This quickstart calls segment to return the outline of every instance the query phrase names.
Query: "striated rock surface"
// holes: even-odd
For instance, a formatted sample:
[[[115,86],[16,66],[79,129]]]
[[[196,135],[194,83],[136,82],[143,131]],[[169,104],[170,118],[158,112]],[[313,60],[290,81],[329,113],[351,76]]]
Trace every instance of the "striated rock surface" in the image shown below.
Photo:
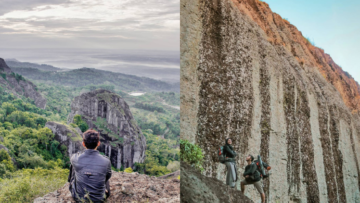
[[[90,128],[98,130],[101,135],[101,146],[97,149],[109,157],[113,166],[119,169],[123,166],[124,168],[133,167],[135,163],[143,163],[145,156],[146,141],[132,114],[128,105],[121,97],[107,90],[96,90],[91,92],[85,93],[75,98],[71,105],[71,112],[68,118],[68,122],[71,123],[75,115],[80,114],[85,122],[86,121]]]
[[[121,202],[126,203],[141,202],[164,203],[180,203],[180,181],[176,179],[162,179],[154,177],[150,177],[142,174],[135,173],[113,172],[110,182],[111,195],[106,202],[109,203],[117,203]],[[61,188],[54,192],[48,194],[43,197],[40,197],[34,200],[34,203],[74,203],[74,202],[69,191],[69,187],[68,183]]]
[[[15,73],[14,74],[1,57],[0,60],[0,85],[3,86],[9,91],[15,95],[19,97],[20,96],[24,96],[33,100],[34,100],[35,105],[40,108],[45,109],[46,105],[46,99],[42,97],[40,93],[37,90],[36,86],[31,82],[26,80],[22,77],[21,78],[17,77]]]
[[[239,191],[231,188],[215,178],[207,177],[203,175],[198,171],[194,170],[191,166],[181,161],[181,167],[180,196],[181,202],[186,203],[201,203],[205,202],[212,203],[251,203],[253,202]]]
[[[57,140],[61,145],[65,145],[67,148],[67,156],[71,157],[72,154],[76,153],[85,149],[82,144],[82,133],[80,129],[78,128],[74,128],[70,126],[55,122],[49,122],[45,123],[45,127],[49,128],[53,133],[55,136],[55,140]]]
[[[238,171],[242,175],[246,163],[244,159],[247,154],[259,155],[272,166],[272,175],[263,183],[268,202],[360,202],[360,155],[360,141],[359,86],[348,74],[341,70],[324,51],[309,44],[297,29],[278,15],[272,12],[266,3],[255,0],[181,0],[181,124],[182,128],[181,137],[199,145],[203,150],[205,156],[203,165],[205,169],[203,175],[225,181],[225,166],[217,162],[216,149],[224,143],[225,138],[232,137],[234,148],[239,154],[237,159]],[[245,194],[256,202],[261,201],[258,193],[250,188]],[[239,182],[236,189],[240,189]]]

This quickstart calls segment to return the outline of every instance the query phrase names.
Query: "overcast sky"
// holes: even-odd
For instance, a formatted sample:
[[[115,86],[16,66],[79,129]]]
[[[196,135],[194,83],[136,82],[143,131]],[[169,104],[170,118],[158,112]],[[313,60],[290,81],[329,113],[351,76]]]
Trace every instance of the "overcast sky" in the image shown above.
[[[353,76],[356,81],[360,82],[360,63],[358,59],[360,54],[360,22],[360,1],[358,0],[303,0],[299,1],[291,0],[265,0],[269,5],[273,12],[277,13],[294,25],[302,32],[304,36],[309,38],[314,42],[316,46],[323,48],[334,60],[339,65]]]
[[[0,10],[0,43],[2,48],[64,48],[69,49],[73,48],[100,49],[127,49],[156,50],[168,50],[179,51],[179,22],[180,18],[179,5],[179,0],[25,0],[2,0]]]

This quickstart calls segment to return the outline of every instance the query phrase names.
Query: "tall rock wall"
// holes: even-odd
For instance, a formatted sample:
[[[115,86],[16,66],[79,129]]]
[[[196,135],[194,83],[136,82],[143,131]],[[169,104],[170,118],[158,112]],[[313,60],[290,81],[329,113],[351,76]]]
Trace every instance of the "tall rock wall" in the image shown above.
[[[40,108],[45,109],[46,105],[46,99],[38,92],[36,87],[32,82],[28,81],[23,78],[17,78],[15,74],[7,65],[5,61],[1,58],[0,59],[0,85],[3,86],[10,92],[17,96],[24,96],[33,100],[34,100],[35,105]]]
[[[204,153],[204,175],[225,181],[225,166],[216,162],[216,149],[223,144],[226,137],[232,138],[235,149],[239,154],[237,159],[238,171],[242,175],[246,163],[245,156],[249,154],[259,155],[273,167],[271,176],[263,182],[268,202],[360,202],[359,149],[360,142],[359,105],[360,86],[345,72],[340,69],[324,51],[311,45],[295,27],[270,10],[266,3],[255,0],[181,0],[181,81],[181,115],[182,137],[200,145]],[[256,202],[261,201],[257,192],[249,188],[245,194]]]
[[[82,94],[74,99],[71,105],[71,112],[68,118],[68,122],[71,123],[75,115],[81,115],[83,120],[86,121],[90,128],[98,130],[101,135],[101,144],[98,150],[106,154],[110,159],[113,166],[119,169],[123,166],[124,168],[133,167],[135,163],[143,163],[145,157],[146,141],[132,114],[128,105],[121,97],[107,90],[102,89]]]

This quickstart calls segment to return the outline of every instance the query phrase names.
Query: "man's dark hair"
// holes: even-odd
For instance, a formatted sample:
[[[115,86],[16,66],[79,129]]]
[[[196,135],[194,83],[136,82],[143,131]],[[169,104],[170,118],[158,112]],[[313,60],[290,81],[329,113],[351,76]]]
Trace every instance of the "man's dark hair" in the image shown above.
[[[251,154],[247,155],[251,157],[251,161],[255,160],[254,159],[254,158]]]
[[[83,133],[83,140],[85,145],[87,149],[95,149],[99,141],[100,137],[99,138],[99,133],[96,131],[92,129],[90,129]]]

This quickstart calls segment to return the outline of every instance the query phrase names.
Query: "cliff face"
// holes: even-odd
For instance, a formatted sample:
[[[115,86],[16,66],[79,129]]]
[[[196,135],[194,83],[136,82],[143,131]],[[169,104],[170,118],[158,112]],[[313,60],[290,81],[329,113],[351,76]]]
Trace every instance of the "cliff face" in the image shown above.
[[[46,105],[46,99],[42,97],[40,93],[36,91],[36,87],[32,82],[28,81],[21,77],[17,77],[7,65],[4,60],[0,57],[0,85],[3,86],[9,91],[15,95],[18,96],[22,95],[31,99],[34,100],[36,106],[40,108],[45,109]]]
[[[181,117],[181,137],[201,146],[204,153],[204,175],[225,181],[225,166],[216,162],[216,149],[224,143],[226,137],[232,138],[235,149],[239,154],[237,162],[239,173],[242,174],[245,166],[245,158],[246,154],[261,155],[272,167],[272,175],[264,182],[265,190],[268,202],[355,202],[360,201],[360,176],[359,167],[360,157],[355,153],[360,150],[359,97],[360,93],[358,84],[326,55],[324,51],[309,44],[295,27],[270,10],[268,4],[255,0],[216,0],[212,1],[196,0],[181,0]],[[256,191],[247,189],[246,195],[256,202],[261,200]]]
[[[89,127],[99,131],[101,135],[101,146],[97,149],[109,157],[113,166],[119,169],[123,166],[125,168],[134,166],[134,163],[143,163],[145,156],[146,141],[145,138],[132,115],[129,107],[125,101],[118,95],[106,90],[96,90],[91,92],[85,93],[75,98],[71,105],[71,112],[68,119],[69,123],[73,122],[73,117],[77,114],[81,115],[83,120],[89,125]]]
[[[55,136],[55,140],[56,140],[61,144],[66,146],[67,148],[67,154],[66,154],[69,158],[73,154],[78,152],[84,150],[84,148],[82,144],[82,133],[80,129],[78,128],[73,128],[70,126],[65,125],[55,122],[47,122],[44,127],[48,127],[52,131]]]
[[[110,187],[111,193],[109,198],[105,201],[109,203],[130,202],[141,202],[164,203],[180,203],[180,181],[176,179],[164,179],[153,177],[148,176],[136,173],[131,173],[117,172],[113,171],[110,180]],[[76,203],[73,200],[69,191],[69,182],[61,188],[53,192],[48,194],[43,197],[40,197],[34,200],[34,203]]]

